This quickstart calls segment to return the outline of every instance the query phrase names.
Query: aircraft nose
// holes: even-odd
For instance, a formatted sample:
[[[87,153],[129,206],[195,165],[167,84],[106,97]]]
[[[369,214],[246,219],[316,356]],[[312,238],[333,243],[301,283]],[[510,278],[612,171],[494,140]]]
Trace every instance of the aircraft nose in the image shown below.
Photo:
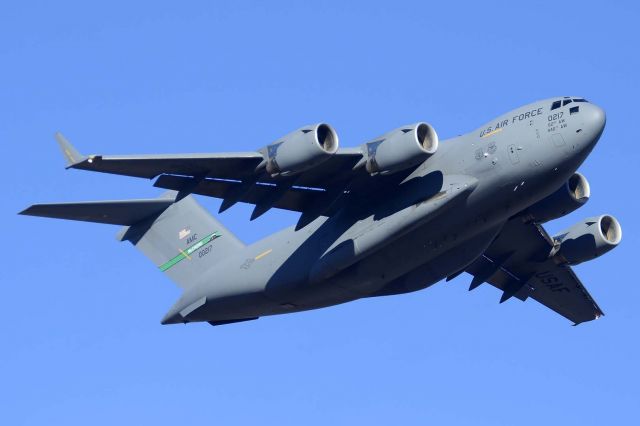
[[[596,105],[592,104],[587,104],[585,114],[585,123],[591,130],[591,131],[596,138],[600,136],[605,126],[606,122],[606,115],[604,110]]]

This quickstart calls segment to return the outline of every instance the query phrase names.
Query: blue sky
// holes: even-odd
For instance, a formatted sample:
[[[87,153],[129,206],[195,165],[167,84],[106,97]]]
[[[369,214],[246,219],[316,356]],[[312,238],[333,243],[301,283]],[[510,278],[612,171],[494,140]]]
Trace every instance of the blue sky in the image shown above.
[[[639,202],[637,196],[639,43],[637,2],[444,2],[146,2],[61,2],[4,2],[0,14],[0,133],[3,183],[1,273],[3,319],[0,323],[0,420],[3,424],[52,425],[135,423],[174,424],[200,421],[212,424],[391,424],[631,424],[638,421],[640,344],[638,340],[640,288],[636,277]],[[328,309],[215,328],[205,324],[161,326],[158,321],[179,295],[178,290],[132,247],[114,240],[117,227],[16,216],[17,212],[35,202],[151,197],[159,192],[145,180],[65,170],[52,134],[59,129],[86,153],[207,152],[253,150],[304,124],[325,121],[337,127],[343,146],[353,146],[400,125],[423,120],[433,124],[443,139],[472,130],[501,113],[538,99],[566,95],[584,96],[607,110],[608,125],[598,146],[580,169],[591,182],[592,198],[584,208],[547,226],[552,233],[585,217],[613,213],[623,224],[624,240],[614,252],[575,269],[607,315],[603,319],[576,327],[532,301],[498,304],[499,292],[488,285],[468,293],[468,275],[414,294],[356,302]],[[218,217],[248,243],[295,222],[296,215],[274,211],[249,223],[250,206],[236,206]],[[217,212],[218,200],[202,199],[207,208]]]

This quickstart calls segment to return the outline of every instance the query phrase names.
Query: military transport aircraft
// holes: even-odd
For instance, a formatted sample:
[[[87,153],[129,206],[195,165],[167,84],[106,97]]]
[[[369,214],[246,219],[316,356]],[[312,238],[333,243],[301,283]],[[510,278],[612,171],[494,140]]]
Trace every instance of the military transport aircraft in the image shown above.
[[[525,301],[530,297],[577,324],[599,318],[603,313],[570,267],[595,258],[617,246],[623,233],[616,218],[606,214],[586,219],[552,237],[540,225],[569,213],[585,204],[591,194],[587,179],[576,171],[600,138],[605,125],[605,112],[581,97],[558,97],[529,104],[500,116],[472,132],[440,143],[434,127],[423,122],[400,127],[355,148],[340,148],[337,133],[330,125],[322,123],[303,127],[254,152],[163,155],[81,155],[60,133],[56,136],[70,168],[155,179],[154,186],[170,190],[156,199],[35,204],[21,214],[123,225],[118,239],[132,243],[184,291],[162,320],[162,325],[204,321],[217,325],[330,306],[358,299],[417,291],[466,272],[472,275],[470,290],[486,282],[501,290],[500,303],[512,297]],[[255,204],[251,221],[274,207],[302,213],[296,224],[248,246],[199,205],[191,194],[222,198],[221,213],[238,202]]]

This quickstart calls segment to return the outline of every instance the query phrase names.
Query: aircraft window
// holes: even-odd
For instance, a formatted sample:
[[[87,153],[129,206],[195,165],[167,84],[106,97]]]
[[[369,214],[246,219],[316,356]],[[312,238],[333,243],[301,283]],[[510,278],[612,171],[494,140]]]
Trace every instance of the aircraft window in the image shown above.
[[[552,103],[551,110],[553,110],[559,108],[561,105],[561,101],[556,101]]]
[[[563,106],[564,106],[572,102],[571,98],[563,101]]]
[[[579,112],[579,106],[575,106],[570,108],[570,115],[571,115],[575,114]]]
[[[574,102],[588,102],[587,100],[582,98],[577,98],[579,99],[573,99]]]

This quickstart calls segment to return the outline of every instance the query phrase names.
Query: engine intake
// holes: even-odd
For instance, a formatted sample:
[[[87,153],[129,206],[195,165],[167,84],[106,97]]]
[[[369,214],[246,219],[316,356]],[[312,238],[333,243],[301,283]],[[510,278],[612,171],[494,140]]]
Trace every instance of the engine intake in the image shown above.
[[[281,138],[276,142],[262,149],[261,153],[265,156],[265,169],[272,176],[285,176],[300,173],[316,166],[330,158],[338,150],[339,140],[336,132],[330,125],[323,123],[306,126],[292,132]]]
[[[366,168],[370,174],[390,174],[417,165],[436,152],[438,147],[439,141],[436,131],[432,126],[423,122],[401,127],[365,144]]]
[[[622,236],[622,230],[618,221],[612,215],[602,215],[598,217],[588,218],[552,238],[559,244],[559,248],[554,255],[554,259],[559,263],[564,264],[575,265],[598,257],[611,250],[617,246],[621,240]]]
[[[555,192],[528,208],[525,213],[528,219],[537,223],[544,223],[566,215],[574,211],[585,204],[588,200],[590,196],[590,185],[586,178],[581,174],[576,172]]]

